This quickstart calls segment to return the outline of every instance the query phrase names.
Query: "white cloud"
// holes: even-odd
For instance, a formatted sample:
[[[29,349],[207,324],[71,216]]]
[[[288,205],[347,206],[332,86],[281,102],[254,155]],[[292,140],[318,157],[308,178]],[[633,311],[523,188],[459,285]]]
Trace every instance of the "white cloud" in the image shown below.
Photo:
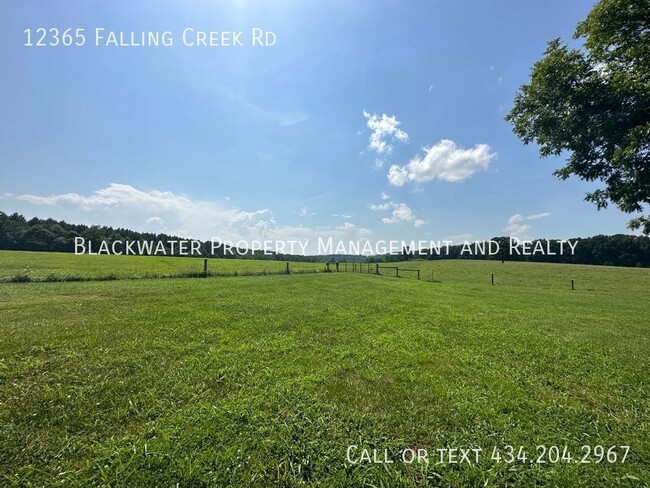
[[[337,227],[337,230],[344,230],[344,231],[356,229],[357,228],[356,225],[353,224],[348,222],[346,222],[342,225]]]
[[[262,209],[251,212],[244,211],[234,208],[227,208],[215,202],[195,201],[183,195],[178,195],[168,191],[142,191],[129,185],[112,183],[107,187],[96,191],[89,195],[70,193],[49,196],[19,195],[17,199],[38,205],[56,206],[65,209],[76,209],[92,214],[92,223],[101,223],[108,225],[138,229],[157,220],[164,221],[167,232],[190,237],[207,238],[223,235],[223,238],[248,238],[257,233],[263,233],[275,225],[272,213],[269,209]]]
[[[364,110],[363,114],[367,121],[367,126],[371,131],[368,148],[382,157],[375,159],[375,168],[381,168],[384,163],[383,157],[391,154],[393,148],[393,144],[397,142],[406,143],[409,139],[408,134],[399,127],[400,123],[395,116],[389,116],[384,113],[380,116],[376,114],[371,114]]]
[[[371,204],[370,203],[369,208],[374,211],[380,211],[387,210],[393,207],[395,203],[391,202],[386,202],[388,203],[376,204]]]
[[[159,217],[155,216],[148,219],[147,218],[147,223],[151,223],[162,224],[165,222]]]
[[[509,233],[510,236],[518,237],[522,238],[533,227],[529,224],[525,223],[534,220],[548,217],[552,214],[545,212],[543,213],[533,214],[528,216],[524,216],[518,213],[513,215],[508,219],[507,224],[502,230]]]
[[[409,174],[408,170],[403,167],[396,165],[392,165],[389,169],[388,175],[388,179],[391,184],[395,186],[403,186],[407,182],[409,178]]]
[[[523,236],[526,232],[532,228],[530,225],[523,223],[524,218],[521,214],[516,214],[511,217],[508,220],[506,227],[503,228],[503,231],[508,232],[512,236]]]
[[[224,206],[219,202],[194,200],[186,196],[158,190],[144,191],[125,184],[112,183],[106,187],[86,195],[71,193],[48,196],[24,194],[14,198],[35,205],[45,205],[53,208],[48,213],[54,218],[67,220],[78,223],[95,224],[128,228],[138,231],[152,230],[155,225],[156,230],[183,237],[204,239],[217,238],[235,241],[256,239],[285,240],[304,239],[315,245],[319,237],[339,239],[360,239],[372,233],[370,229],[348,225],[329,227],[282,226],[277,223],[271,210],[264,208],[250,211]],[[317,252],[317,248],[310,248],[307,252]]]
[[[154,216],[147,219],[144,228],[146,230],[149,232],[162,233],[168,233],[168,230],[163,219],[157,216]]]
[[[404,203],[395,204],[391,217],[386,218],[382,218],[382,222],[386,224],[392,224],[408,222],[415,221],[416,217],[411,208]]]
[[[450,182],[459,182],[468,178],[478,171],[486,170],[491,160],[496,157],[487,144],[478,144],[470,149],[458,148],[454,141],[448,140],[442,140],[433,146],[423,149],[425,155],[415,157],[406,165],[402,166],[394,165],[389,168],[388,179],[392,185],[401,186],[410,181],[419,182],[427,182],[435,179],[439,179]]]
[[[529,220],[535,220],[551,216],[551,214],[547,212],[543,212],[543,213],[529,215],[527,218]]]
[[[349,219],[352,218],[353,214],[348,212],[349,213],[337,214],[332,214],[333,217],[337,217],[345,219]]]
[[[415,227],[420,227],[426,224],[425,220],[418,219],[412,209],[406,203],[398,203],[391,201],[385,201],[384,203],[376,204],[369,204],[369,208],[374,211],[384,211],[393,209],[390,217],[381,218],[384,224],[395,224],[407,222],[413,222]]]
[[[305,207],[303,207],[299,210],[301,211],[295,212],[301,217],[307,217],[316,215],[317,214],[313,212],[309,212],[307,208]]]
[[[382,191],[380,195],[382,200],[386,200],[390,198],[390,196],[386,193]]]
[[[189,200],[182,196],[176,196],[170,192],[153,191],[149,192],[138,190],[129,185],[111,183],[108,187],[95,191],[91,196],[85,196],[74,193],[69,193],[45,197],[26,194],[17,196],[17,199],[40,205],[73,205],[85,210],[114,207],[124,203],[137,204],[146,207],[156,207],[165,210],[173,207],[179,209],[188,206]]]
[[[263,209],[251,212],[243,211],[237,212],[234,217],[232,217],[229,223],[232,229],[239,232],[243,232],[243,235],[253,237],[257,236],[266,237],[270,236],[270,231],[277,226],[272,213],[269,209]]]

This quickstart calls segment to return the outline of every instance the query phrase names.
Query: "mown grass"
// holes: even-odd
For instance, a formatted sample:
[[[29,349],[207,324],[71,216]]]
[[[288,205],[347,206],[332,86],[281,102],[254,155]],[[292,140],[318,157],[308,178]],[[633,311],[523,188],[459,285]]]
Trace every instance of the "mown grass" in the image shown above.
[[[610,290],[614,293],[630,292],[639,293],[650,290],[650,268],[629,268],[591,265],[582,265],[486,260],[412,260],[403,262],[380,264],[380,275],[387,277],[395,277],[396,273],[392,267],[399,267],[401,277],[407,279],[416,279],[417,274],[405,270],[410,269],[420,269],[420,280],[435,283],[460,284],[491,285],[491,275],[494,275],[495,286],[507,286],[543,289],[571,289],[571,279],[577,291]],[[375,263],[361,265],[361,274],[376,273]],[[348,264],[348,273],[353,269]]]
[[[78,283],[3,284],[0,289],[0,480],[8,485],[186,486],[535,486],[647,486],[650,481],[650,314],[647,270],[570,267],[578,283],[594,282],[573,292],[565,286],[546,286],[545,279],[529,279],[529,286],[491,285],[485,280],[431,282],[339,273],[196,280],[136,280]],[[538,444],[565,446],[578,454],[582,445],[631,445],[626,464],[575,464],[493,463],[488,452],[479,466],[439,464],[347,464],[346,449],[352,444],[397,454],[404,448],[480,447],[489,452],[494,445],[524,445],[533,455]],[[458,275],[485,277],[484,263],[455,262]],[[519,276],[532,276],[540,265],[506,263]]]
[[[31,282],[82,281],[149,278],[204,277],[204,259],[199,257],[146,256],[96,255],[65,253],[6,251],[0,251],[0,282],[26,283]],[[223,276],[281,274],[286,272],[287,261],[229,259],[208,259],[208,276]],[[296,262],[289,262],[290,271],[295,273],[320,272],[325,270],[324,263]]]

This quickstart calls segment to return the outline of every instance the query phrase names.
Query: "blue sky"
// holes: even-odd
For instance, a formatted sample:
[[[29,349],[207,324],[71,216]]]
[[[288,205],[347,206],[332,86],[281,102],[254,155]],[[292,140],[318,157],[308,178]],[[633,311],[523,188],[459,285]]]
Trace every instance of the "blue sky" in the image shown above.
[[[191,237],[303,239],[319,236],[378,239],[482,239],[500,235],[559,238],[626,232],[627,216],[614,208],[599,212],[582,198],[594,186],[575,179],[561,182],[550,174],[564,163],[559,159],[539,159],[535,145],[524,147],[503,119],[519,86],[527,81],[530,69],[553,37],[569,39],[576,25],[594,5],[588,1],[323,1],[251,0],[63,2],[25,0],[4,5],[0,29],[0,210],[34,216],[182,234]],[[243,31],[245,40],[255,26],[276,33],[277,41],[273,47],[183,47],[180,34],[186,28],[209,31]],[[109,31],[172,31],[173,47],[95,47],[93,30],[99,26]],[[85,28],[87,44],[81,47],[25,47],[24,28]]]

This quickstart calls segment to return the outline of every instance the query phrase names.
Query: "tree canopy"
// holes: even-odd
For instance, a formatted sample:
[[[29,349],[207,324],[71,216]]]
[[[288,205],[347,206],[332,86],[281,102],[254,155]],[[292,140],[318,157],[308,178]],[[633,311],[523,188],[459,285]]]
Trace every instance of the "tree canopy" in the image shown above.
[[[587,194],[585,199],[592,202],[600,209],[612,203],[626,213],[646,212],[650,203],[650,0],[601,0],[576,28],[574,39],[584,41],[580,49],[569,47],[559,39],[550,41],[543,58],[534,65],[529,83],[522,86],[515,97],[514,106],[506,118],[512,124],[514,133],[526,144],[535,141],[540,147],[540,156],[569,154],[566,165],[553,173],[562,180],[574,175],[587,181],[601,181],[605,186]],[[641,228],[644,234],[650,234],[650,215],[642,215],[631,220],[628,226],[633,229]]]

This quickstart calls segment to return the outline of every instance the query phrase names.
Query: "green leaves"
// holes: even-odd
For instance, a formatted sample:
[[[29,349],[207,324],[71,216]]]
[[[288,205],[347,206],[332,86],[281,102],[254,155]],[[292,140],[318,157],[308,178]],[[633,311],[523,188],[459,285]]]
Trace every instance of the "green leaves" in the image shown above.
[[[602,0],[577,28],[575,38],[585,38],[584,49],[570,49],[559,39],[550,41],[543,58],[533,66],[530,83],[521,86],[513,108],[506,118],[512,124],[514,133],[526,144],[536,141],[542,157],[569,153],[566,165],[554,173],[562,180],[574,175],[587,181],[601,180],[606,188],[587,194],[586,199],[596,204],[599,209],[611,202],[627,213],[642,212],[650,202],[650,0]],[[650,219],[642,217],[630,220],[629,228],[642,228],[645,234],[650,233]]]

